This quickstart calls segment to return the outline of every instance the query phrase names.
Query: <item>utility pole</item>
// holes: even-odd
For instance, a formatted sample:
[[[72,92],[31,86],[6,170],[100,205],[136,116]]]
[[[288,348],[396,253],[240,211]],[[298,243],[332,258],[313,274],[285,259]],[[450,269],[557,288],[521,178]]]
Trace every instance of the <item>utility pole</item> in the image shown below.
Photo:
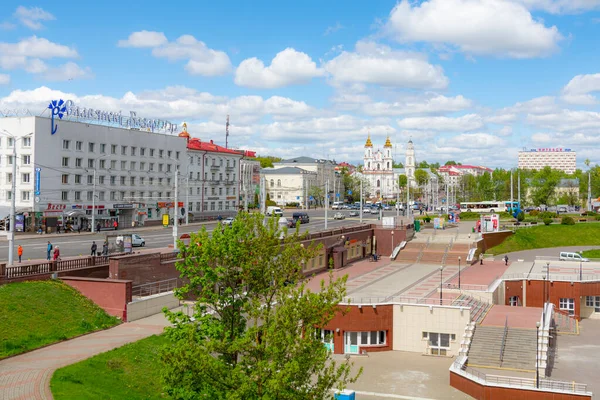
[[[517,179],[518,183],[517,189],[518,193],[518,197],[519,209],[521,206],[521,194],[520,177],[520,170],[518,170],[518,175]]]
[[[360,217],[360,222],[362,225],[363,221],[363,181],[361,178],[360,183],[360,211],[359,209]]]
[[[399,209],[400,203],[399,205],[400,199],[399,187],[397,191],[396,206],[396,216],[399,217]]]
[[[592,208],[591,193],[591,171],[588,166],[588,207],[588,211],[592,211],[593,206]]]
[[[407,187],[406,198],[406,206],[405,213],[407,217],[407,221],[409,216],[410,210],[409,200],[410,198],[410,179],[407,178],[407,182],[406,189]],[[408,222],[407,223],[408,225]]]
[[[266,187],[265,189],[266,183],[266,177],[262,177],[260,180],[260,200],[259,198],[260,204],[260,212],[264,215],[266,212]]]
[[[228,148],[228,144],[229,130],[229,124],[230,126],[229,119],[229,115],[227,115],[226,124],[226,148]]]
[[[511,168],[510,181],[510,206],[509,211],[512,215],[513,209],[513,202],[514,198],[513,193],[513,171]]]
[[[174,176],[175,181],[174,192],[174,206],[173,204],[174,212],[173,234],[173,238],[174,250],[178,249],[177,248],[178,230],[178,216],[179,212],[178,207],[178,173],[179,165],[175,163]]]
[[[327,229],[328,225],[328,217],[329,197],[329,181],[327,178],[325,185],[325,213],[324,215],[325,219],[324,228]]]

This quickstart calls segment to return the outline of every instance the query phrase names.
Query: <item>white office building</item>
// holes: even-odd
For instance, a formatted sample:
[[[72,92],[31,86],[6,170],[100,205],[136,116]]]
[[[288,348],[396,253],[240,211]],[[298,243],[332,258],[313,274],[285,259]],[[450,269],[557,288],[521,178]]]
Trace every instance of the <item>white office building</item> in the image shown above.
[[[313,204],[309,200],[309,192],[310,188],[318,185],[318,175],[316,171],[311,171],[296,167],[283,167],[279,168],[265,168],[261,170],[261,176],[265,181],[266,191],[269,195],[270,200],[275,201],[278,205],[283,206],[292,203],[299,203],[302,208],[309,204]]]
[[[537,148],[527,150],[519,151],[518,158],[518,167],[521,169],[540,170],[547,166],[553,169],[560,170],[568,174],[573,174],[576,170],[576,152],[570,149],[556,148]]]
[[[286,167],[303,169],[303,170],[316,173],[316,182],[311,186],[317,186],[324,192],[327,181],[331,195],[331,202],[336,197],[343,200],[344,196],[341,177],[336,170],[337,165],[334,161],[321,159],[315,159],[310,157],[303,156],[299,157],[288,159],[273,163],[274,168],[281,168]]]

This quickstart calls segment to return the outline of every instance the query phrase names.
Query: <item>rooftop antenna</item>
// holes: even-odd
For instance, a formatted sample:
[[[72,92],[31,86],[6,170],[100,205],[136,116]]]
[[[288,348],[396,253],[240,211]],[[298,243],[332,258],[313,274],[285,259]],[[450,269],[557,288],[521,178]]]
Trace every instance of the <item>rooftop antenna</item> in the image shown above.
[[[226,124],[226,146],[224,147],[228,148],[228,144],[229,130],[229,124],[230,126],[229,119],[229,115],[227,115]]]

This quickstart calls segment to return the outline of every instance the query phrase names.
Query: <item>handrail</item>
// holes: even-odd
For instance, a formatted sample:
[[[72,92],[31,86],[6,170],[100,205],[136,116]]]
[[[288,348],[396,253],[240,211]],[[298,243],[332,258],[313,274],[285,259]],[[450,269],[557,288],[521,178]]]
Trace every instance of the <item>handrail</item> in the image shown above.
[[[506,315],[505,320],[504,330],[503,334],[501,347],[500,352],[500,362],[502,365],[506,341],[507,334],[508,330],[508,326],[507,322],[508,318]]]

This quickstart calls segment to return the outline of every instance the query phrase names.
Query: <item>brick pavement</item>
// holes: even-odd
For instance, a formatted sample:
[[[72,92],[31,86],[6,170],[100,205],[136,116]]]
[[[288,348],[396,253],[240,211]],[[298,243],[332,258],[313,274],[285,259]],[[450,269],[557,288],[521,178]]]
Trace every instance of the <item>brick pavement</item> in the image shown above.
[[[113,328],[72,339],[0,361],[0,400],[44,400],[53,398],[49,386],[50,380],[55,370],[64,366],[72,364],[110,350],[155,334],[161,333],[168,322],[162,314],[158,314],[130,323],[125,323]]]

